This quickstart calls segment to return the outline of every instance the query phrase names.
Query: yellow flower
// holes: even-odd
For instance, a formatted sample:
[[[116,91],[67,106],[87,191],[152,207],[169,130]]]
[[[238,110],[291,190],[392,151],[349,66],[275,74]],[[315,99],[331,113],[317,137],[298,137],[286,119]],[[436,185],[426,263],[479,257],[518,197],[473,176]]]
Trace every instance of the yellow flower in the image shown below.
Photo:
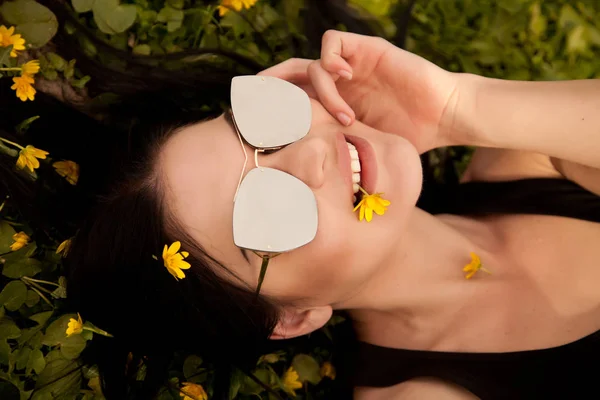
[[[332,380],[334,380],[336,376],[336,371],[334,366],[329,362],[324,362],[321,367],[320,372],[321,377],[327,377],[331,379]]]
[[[285,390],[294,396],[295,396],[295,389],[299,389],[302,388],[302,384],[299,380],[298,373],[291,366],[285,373],[283,377],[283,385]]]
[[[37,159],[45,159],[49,153],[45,151],[38,149],[28,144],[25,148],[20,151],[18,159],[16,164],[19,169],[22,169],[26,167],[32,172],[41,165]]]
[[[13,46],[12,50],[10,54],[11,57],[17,57],[17,51],[25,50],[25,41],[20,34],[14,34],[15,27],[6,28],[3,24],[0,28],[0,47],[7,47],[11,45]]]
[[[63,161],[55,162],[53,165],[57,172],[60,176],[65,177],[68,182],[73,185],[76,185],[79,177],[79,165],[72,161]]]
[[[220,16],[224,16],[231,8],[239,12],[244,8],[247,9],[251,8],[258,0],[221,0],[221,4],[218,8]]]
[[[67,337],[68,337],[74,334],[81,334],[83,330],[83,322],[78,312],[78,320],[73,319],[75,318],[70,318],[66,332]]]
[[[183,397],[183,400],[207,400],[208,396],[205,391],[201,385],[189,382],[183,382],[182,384],[183,386],[182,391],[179,395]],[[190,397],[190,395],[194,397]],[[185,391],[185,393],[182,392]]]
[[[30,237],[22,231],[18,233],[15,233],[12,237],[14,241],[14,242],[10,247],[11,251],[16,251],[24,247],[29,243]]]
[[[17,96],[21,101],[25,101],[28,99],[33,101],[36,93],[35,88],[31,85],[34,83],[34,79],[30,75],[24,74],[19,77],[13,77],[13,81],[14,83],[11,87],[11,89],[15,90]]]
[[[362,199],[354,209],[353,212],[360,208],[359,215],[359,219],[361,222],[364,218],[369,223],[372,219],[373,215],[373,211],[379,215],[384,215],[384,214],[391,202],[382,198],[383,193],[377,193],[370,195],[363,189],[359,186],[360,190],[362,191],[363,195]]]
[[[67,255],[71,245],[71,239],[66,239],[68,240],[64,240],[58,247],[56,251],[56,254],[58,254],[64,257]]]
[[[465,277],[466,279],[470,279],[480,270],[481,270],[489,274],[491,274],[491,272],[484,268],[480,259],[479,256],[472,252],[470,253],[472,260],[472,261],[463,268],[463,271],[467,273]]]
[[[192,266],[187,262],[183,260],[190,254],[184,251],[180,253],[179,252],[181,245],[180,241],[175,241],[177,242],[172,243],[170,247],[164,246],[164,248],[162,256],[164,261],[164,265],[172,276],[177,280],[185,278],[185,273],[181,270],[188,269]]]
[[[40,66],[39,61],[37,60],[31,60],[21,66],[21,74],[23,75],[27,75],[31,77],[37,73],[39,72]]]

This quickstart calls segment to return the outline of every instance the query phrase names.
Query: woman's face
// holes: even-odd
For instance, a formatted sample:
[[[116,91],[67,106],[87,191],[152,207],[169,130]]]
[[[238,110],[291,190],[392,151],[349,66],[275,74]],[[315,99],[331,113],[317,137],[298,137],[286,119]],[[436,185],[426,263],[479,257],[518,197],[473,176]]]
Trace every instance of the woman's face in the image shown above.
[[[315,194],[318,211],[318,230],[315,238],[305,246],[273,258],[270,262],[261,292],[287,302],[301,301],[304,306],[339,305],[353,297],[377,270],[395,257],[408,215],[414,207],[421,188],[422,174],[419,156],[414,147],[403,138],[375,130],[357,122],[350,127],[341,126],[317,101],[312,101],[312,120],[310,132],[301,140],[273,153],[259,156],[259,165],[284,171],[303,181]],[[236,131],[222,115],[215,120],[186,127],[169,139],[160,157],[160,167],[166,186],[166,201],[171,212],[206,251],[250,285],[256,288],[262,259],[250,251],[242,250],[234,245],[232,225],[234,197],[244,162],[244,155]],[[360,221],[353,210],[350,159],[345,140],[346,135],[350,141],[364,143],[358,147],[363,169],[370,165],[368,174],[373,175],[376,168],[376,179],[366,189],[370,192],[384,192],[383,197],[392,202],[384,216],[374,215],[372,222]],[[253,149],[246,145],[250,156],[244,174],[254,167]],[[360,151],[366,142],[372,149],[371,158],[366,150]]]

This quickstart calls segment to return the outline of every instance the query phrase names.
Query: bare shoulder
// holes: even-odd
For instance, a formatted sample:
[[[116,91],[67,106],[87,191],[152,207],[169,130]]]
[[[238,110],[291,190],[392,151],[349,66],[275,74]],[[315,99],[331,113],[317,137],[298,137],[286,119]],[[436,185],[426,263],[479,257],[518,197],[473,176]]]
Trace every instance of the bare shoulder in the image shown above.
[[[565,178],[574,182],[592,192],[600,196],[600,169],[550,157],[539,153],[504,149],[478,148],[475,152],[471,161],[463,177],[463,182],[472,181],[498,181],[531,178]]]
[[[477,400],[479,398],[467,390],[457,385],[433,378],[416,378],[388,388],[356,388],[354,394],[354,400],[436,400],[440,399],[449,400]]]

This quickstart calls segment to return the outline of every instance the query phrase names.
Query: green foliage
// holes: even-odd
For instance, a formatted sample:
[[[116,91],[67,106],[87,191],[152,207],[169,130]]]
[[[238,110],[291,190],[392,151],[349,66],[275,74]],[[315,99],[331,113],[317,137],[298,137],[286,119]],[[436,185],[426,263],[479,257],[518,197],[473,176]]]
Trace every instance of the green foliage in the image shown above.
[[[473,73],[505,79],[571,79],[600,77],[600,64],[594,56],[600,46],[600,3],[594,1],[540,0],[419,0],[414,8],[407,47],[448,70]],[[243,67],[239,65],[267,66],[295,55],[316,56],[303,53],[306,39],[303,35],[302,0],[260,0],[250,9],[218,16],[217,3],[194,0],[71,0],[70,4],[79,21],[99,39],[149,65],[181,70],[203,64]],[[35,238],[22,249],[10,251],[16,231],[34,232],[28,224],[0,207],[0,356],[0,399],[72,399],[101,400],[97,367],[80,365],[79,355],[96,335],[109,335],[90,321],[84,321],[82,333],[66,336],[69,320],[79,317],[61,312],[61,302],[67,295],[63,268],[54,248],[37,246]],[[332,331],[345,322],[337,315],[302,345],[288,345],[258,359],[253,374],[267,387],[285,397],[283,375],[292,366],[304,388],[298,391],[298,399],[333,398],[329,379],[322,378],[320,368],[331,356]],[[13,0],[0,4],[1,23],[15,26],[28,42],[39,48],[49,42],[59,28],[53,13],[33,0]],[[176,354],[169,370],[168,379],[158,399],[181,399],[178,389],[184,381],[202,385],[211,396],[214,374],[212,366],[196,354]],[[46,48],[39,56],[42,76],[49,80],[63,79],[76,88],[83,88],[90,78],[77,69],[75,60],[69,60]],[[454,148],[430,152],[429,159],[440,181],[459,177],[469,161],[472,149]],[[396,31],[390,15],[407,2],[403,0],[348,0],[366,17],[382,21],[389,36]],[[239,371],[234,371],[230,391],[230,399],[272,399],[263,386]],[[127,68],[128,63],[98,49],[73,23],[60,28],[77,38],[85,53],[108,65]],[[16,59],[10,57],[11,47],[0,47],[0,67],[16,67]],[[161,56],[187,50],[198,52],[175,62]],[[33,116],[14,129],[21,134],[38,118]],[[0,151],[16,158],[19,153],[0,142]],[[142,359],[135,379],[145,380],[145,365]],[[110,93],[97,97],[111,102]],[[56,237],[56,245],[66,239]]]
[[[44,45],[52,39],[56,33],[58,28],[58,22],[55,16],[49,9],[33,0],[17,0],[4,2],[0,7],[0,15],[5,23],[16,27],[16,31],[22,34],[28,43],[35,47],[40,47]]]

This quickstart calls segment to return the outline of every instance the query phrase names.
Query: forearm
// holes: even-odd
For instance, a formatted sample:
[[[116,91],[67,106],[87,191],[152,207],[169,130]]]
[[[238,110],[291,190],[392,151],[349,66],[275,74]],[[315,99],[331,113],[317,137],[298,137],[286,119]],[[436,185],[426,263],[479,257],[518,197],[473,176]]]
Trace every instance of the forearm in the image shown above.
[[[600,80],[590,80],[547,82],[529,82],[500,80],[480,77],[468,74],[464,74],[459,77],[461,89],[456,104],[453,127],[455,139],[458,144],[533,151],[600,169]]]

